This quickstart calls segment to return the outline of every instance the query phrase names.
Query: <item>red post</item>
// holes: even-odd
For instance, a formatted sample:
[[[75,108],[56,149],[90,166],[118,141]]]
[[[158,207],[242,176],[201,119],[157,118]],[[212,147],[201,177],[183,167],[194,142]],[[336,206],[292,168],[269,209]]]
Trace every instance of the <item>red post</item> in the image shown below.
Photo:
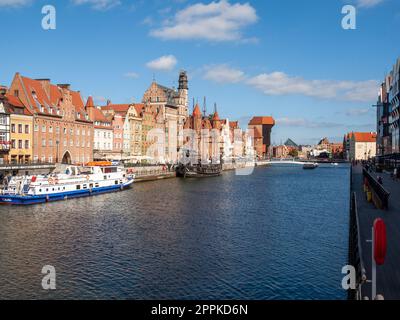
[[[387,242],[386,227],[384,221],[379,218],[374,221],[374,258],[377,265],[384,265],[387,249]]]

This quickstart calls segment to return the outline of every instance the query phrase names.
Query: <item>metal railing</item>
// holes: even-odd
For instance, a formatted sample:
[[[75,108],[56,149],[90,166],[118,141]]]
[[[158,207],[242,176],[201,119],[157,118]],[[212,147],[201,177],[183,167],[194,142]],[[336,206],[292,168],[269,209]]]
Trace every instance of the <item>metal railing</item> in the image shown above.
[[[5,167],[22,167],[41,166],[55,166],[55,163],[46,162],[42,161],[34,161],[22,162],[20,163],[16,161],[2,161],[4,162],[0,162],[0,168]]]
[[[348,300],[362,300],[361,289],[362,285],[366,282],[367,278],[366,272],[363,261],[362,254],[361,238],[360,234],[359,221],[356,193],[352,191],[351,195],[350,204],[349,243],[349,265],[353,266],[356,270],[356,289],[348,291]]]
[[[389,203],[389,199],[390,193],[373,177],[372,176],[367,169],[363,168],[363,175],[364,179],[367,179],[369,185],[372,189],[372,190],[378,198],[381,203],[383,209],[388,209]]]

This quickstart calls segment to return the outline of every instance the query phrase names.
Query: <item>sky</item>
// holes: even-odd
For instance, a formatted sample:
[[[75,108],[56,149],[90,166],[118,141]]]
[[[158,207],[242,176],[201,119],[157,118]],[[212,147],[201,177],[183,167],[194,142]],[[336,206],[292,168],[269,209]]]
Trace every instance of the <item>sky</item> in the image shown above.
[[[379,85],[400,55],[398,32],[400,25],[400,0],[214,0],[66,0],[62,1],[40,0],[0,0],[0,28],[2,35],[0,49],[0,84],[9,86],[16,71],[31,78],[50,78],[53,83],[70,83],[73,90],[80,90],[84,99],[92,94],[96,103],[103,105],[108,98],[114,103],[140,102],[144,92],[155,78],[158,83],[171,87],[177,87],[179,70],[187,70],[189,77],[189,96],[202,104],[205,95],[208,112],[212,112],[214,102],[221,117],[240,121],[243,128],[252,116],[272,116],[277,120],[272,135],[272,143],[279,144],[290,138],[299,144],[313,144],[325,136],[334,141],[341,141],[345,133],[351,131],[376,131],[376,111],[373,107],[377,100]],[[52,4],[56,10],[56,29],[47,31],[42,28],[42,7]],[[356,29],[346,30],[342,28],[342,7],[351,4],[356,8]]]

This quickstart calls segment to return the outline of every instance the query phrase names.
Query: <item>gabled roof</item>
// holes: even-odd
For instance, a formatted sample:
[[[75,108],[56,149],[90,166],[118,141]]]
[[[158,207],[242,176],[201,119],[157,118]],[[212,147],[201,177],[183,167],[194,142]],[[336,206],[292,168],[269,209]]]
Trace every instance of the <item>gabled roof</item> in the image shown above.
[[[38,113],[50,115],[56,115],[56,111],[63,98],[63,89],[71,95],[71,99],[76,112],[85,115],[84,104],[82,99],[80,93],[66,88],[62,88],[56,85],[51,84],[49,80],[35,80],[24,76],[20,76],[21,81],[29,103],[29,107],[33,112]],[[47,85],[42,85],[43,82],[48,82]],[[41,106],[44,108],[41,110]],[[74,116],[78,119],[76,115]]]
[[[298,147],[298,146],[293,140],[289,139],[287,139],[287,140],[284,144],[285,146],[292,147]]]

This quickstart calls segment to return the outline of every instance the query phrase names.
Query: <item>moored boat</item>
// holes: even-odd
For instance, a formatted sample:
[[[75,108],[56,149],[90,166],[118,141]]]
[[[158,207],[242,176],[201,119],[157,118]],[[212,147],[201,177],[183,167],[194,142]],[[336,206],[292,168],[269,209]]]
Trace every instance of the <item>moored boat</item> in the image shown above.
[[[220,176],[222,172],[222,165],[220,164],[208,164],[202,165],[203,164],[192,165],[188,165],[180,164],[176,169],[176,173],[177,177],[192,178],[213,177]]]
[[[82,167],[72,166],[68,166],[63,172],[46,175],[13,177],[6,180],[3,184],[3,189],[0,194],[0,204],[4,204],[27,205],[87,196],[122,190],[129,188],[134,181],[135,176],[129,173],[123,168],[115,166],[88,166]]]
[[[318,163],[306,163],[303,165],[303,169],[307,170],[311,170],[315,169],[319,167]]]

